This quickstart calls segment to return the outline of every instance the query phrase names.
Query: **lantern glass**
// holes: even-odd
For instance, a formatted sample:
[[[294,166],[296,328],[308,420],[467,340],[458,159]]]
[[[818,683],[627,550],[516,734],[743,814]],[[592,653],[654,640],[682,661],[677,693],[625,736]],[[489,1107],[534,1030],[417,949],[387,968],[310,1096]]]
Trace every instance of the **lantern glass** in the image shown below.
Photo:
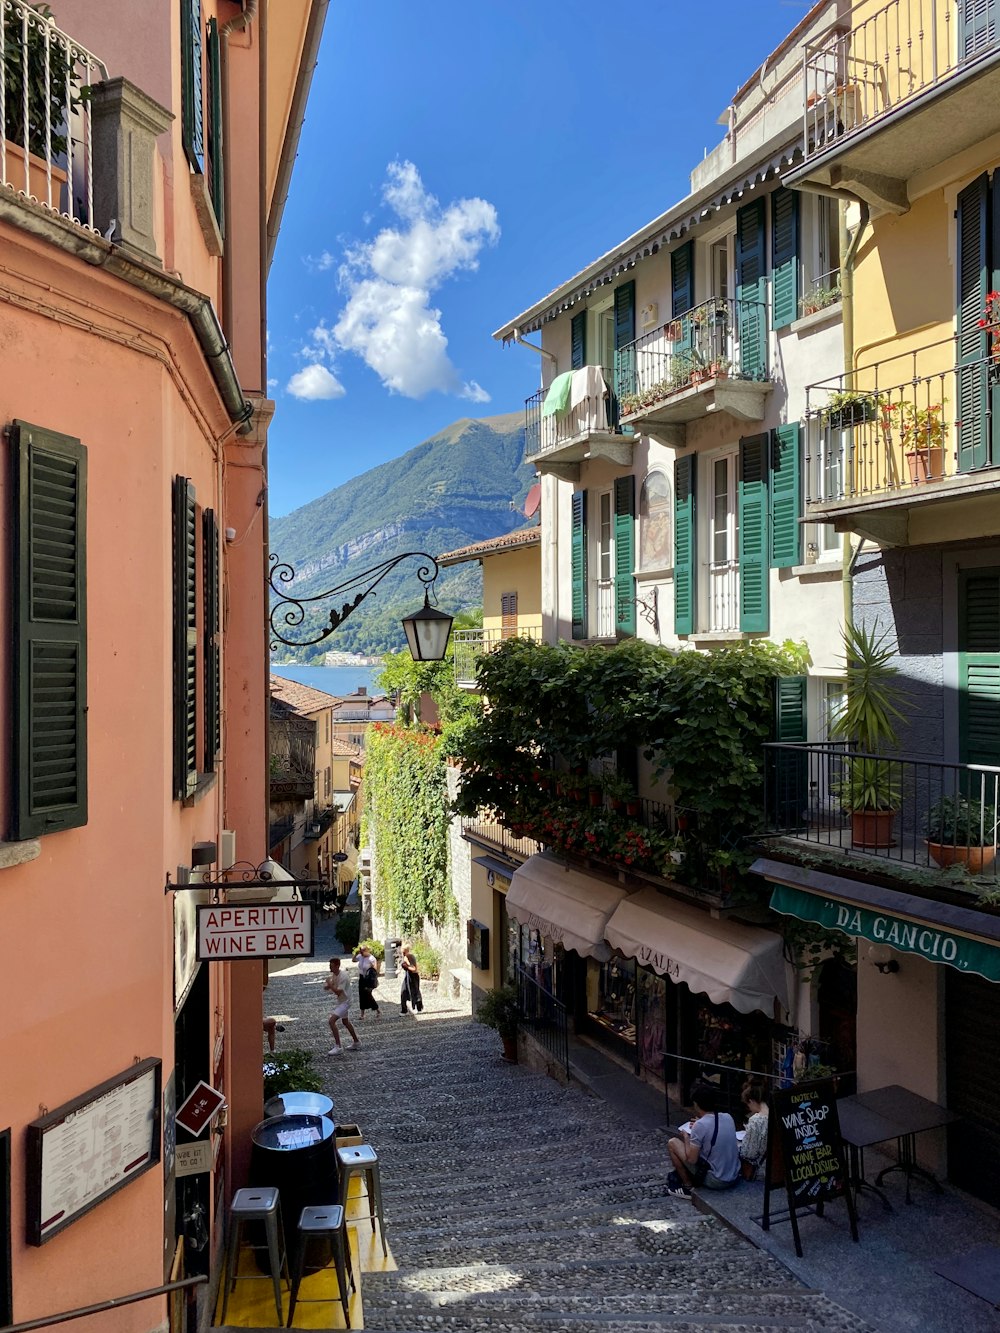
[[[444,659],[447,649],[453,618],[446,613],[430,606],[428,597],[425,592],[425,602],[420,610],[403,619],[402,623],[411,655],[415,661],[440,661]]]

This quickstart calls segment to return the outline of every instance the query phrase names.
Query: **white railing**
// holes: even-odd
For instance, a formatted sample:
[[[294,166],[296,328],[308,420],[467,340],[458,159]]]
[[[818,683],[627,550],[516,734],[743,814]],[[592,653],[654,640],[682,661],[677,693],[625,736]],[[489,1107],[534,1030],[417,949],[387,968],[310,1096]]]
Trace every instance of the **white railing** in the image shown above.
[[[736,560],[709,564],[710,612],[710,631],[714,633],[734,632],[739,626],[739,565]]]
[[[936,85],[1000,44],[1000,18],[994,14],[992,4],[982,3],[981,12],[964,19],[960,0],[894,0],[875,10],[870,0],[860,0],[820,42],[806,45],[804,55],[804,136],[807,155],[867,124],[927,88]]]
[[[611,638],[616,636],[615,590],[614,580],[596,580],[595,584],[596,598],[596,638]]]
[[[88,229],[94,230],[92,113],[88,92],[92,84],[108,77],[104,64],[36,9],[20,0],[0,0],[0,185],[57,211]]]
[[[592,373],[595,368],[584,368],[577,372],[586,390],[574,404],[571,395],[570,404],[565,411],[547,414],[543,411],[547,390],[540,390],[526,400],[526,420],[525,453],[528,458],[551,451],[570,441],[595,432],[614,432],[617,428],[611,395],[612,373],[608,368],[598,368],[599,374]]]
[[[477,683],[477,663],[479,658],[493,651],[503,642],[511,638],[518,638],[540,641],[542,636],[541,626],[519,625],[453,631],[452,638],[457,685],[465,687],[475,687]]]

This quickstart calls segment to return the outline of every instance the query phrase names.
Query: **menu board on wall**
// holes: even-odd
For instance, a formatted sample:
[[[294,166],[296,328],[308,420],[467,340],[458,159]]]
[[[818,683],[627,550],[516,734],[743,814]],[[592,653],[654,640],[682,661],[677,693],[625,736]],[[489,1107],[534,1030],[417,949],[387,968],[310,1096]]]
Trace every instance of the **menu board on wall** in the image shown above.
[[[160,1161],[160,1134],[161,1060],[150,1057],[28,1125],[27,1242],[38,1247],[113,1193]]]

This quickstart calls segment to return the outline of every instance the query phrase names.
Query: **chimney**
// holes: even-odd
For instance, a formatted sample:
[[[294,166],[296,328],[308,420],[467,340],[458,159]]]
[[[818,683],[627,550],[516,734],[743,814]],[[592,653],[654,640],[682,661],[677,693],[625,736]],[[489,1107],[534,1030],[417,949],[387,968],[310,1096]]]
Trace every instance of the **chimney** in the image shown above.
[[[358,686],[356,693],[360,696],[367,696],[367,686]]]

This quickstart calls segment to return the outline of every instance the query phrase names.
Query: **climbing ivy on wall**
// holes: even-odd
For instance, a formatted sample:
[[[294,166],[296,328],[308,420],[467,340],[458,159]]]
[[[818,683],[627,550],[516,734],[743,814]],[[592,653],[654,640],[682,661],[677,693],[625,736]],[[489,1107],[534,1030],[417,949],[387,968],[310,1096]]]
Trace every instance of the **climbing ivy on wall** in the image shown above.
[[[449,813],[444,744],[439,734],[427,729],[376,724],[370,729],[365,761],[366,828],[376,867],[376,908],[380,915],[394,920],[404,933],[419,930],[426,918],[440,927],[454,908],[448,889],[448,835]]]

